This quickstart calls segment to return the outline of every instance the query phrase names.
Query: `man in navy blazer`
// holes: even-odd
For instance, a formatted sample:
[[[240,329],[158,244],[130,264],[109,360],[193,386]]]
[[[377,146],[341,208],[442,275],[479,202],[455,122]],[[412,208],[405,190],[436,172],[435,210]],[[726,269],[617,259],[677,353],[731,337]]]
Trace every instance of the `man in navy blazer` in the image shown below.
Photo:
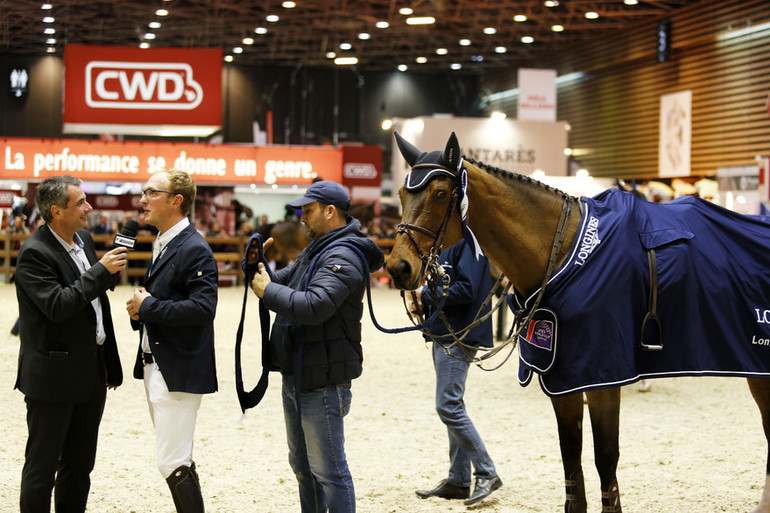
[[[27,410],[28,437],[21,483],[20,513],[45,513],[50,511],[51,493],[55,487],[55,508],[57,512],[85,512],[90,484],[90,473],[94,467],[99,426],[104,409],[107,389],[119,386],[123,378],[106,290],[112,288],[116,281],[113,275],[126,267],[126,248],[115,248],[97,260],[92,238],[85,229],[88,214],[92,209],[77,179],[70,176],[55,176],[42,181],[37,193],[37,204],[45,222],[22,245],[15,274],[21,326],[18,371],[15,387],[24,393]]]
[[[217,391],[214,343],[214,320],[217,302],[218,271],[211,248],[187,218],[195,200],[197,184],[185,172],[174,169],[156,172],[146,183],[141,199],[147,222],[160,230],[153,246],[153,258],[145,278],[144,286],[136,289],[126,306],[134,328],[140,332],[140,342],[133,377],[144,380],[151,417],[155,428],[157,464],[170,489],[177,511],[181,513],[202,513],[204,508],[198,476],[192,456],[195,423],[202,395]]]

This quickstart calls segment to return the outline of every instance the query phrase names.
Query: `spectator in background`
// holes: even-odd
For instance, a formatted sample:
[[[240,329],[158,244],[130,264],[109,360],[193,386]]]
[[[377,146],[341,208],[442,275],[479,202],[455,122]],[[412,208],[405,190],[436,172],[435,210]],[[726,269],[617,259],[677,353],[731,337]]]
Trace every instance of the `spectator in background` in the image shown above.
[[[98,235],[104,235],[110,233],[110,224],[108,216],[103,213],[99,217],[99,221],[95,224],[91,230],[93,234]]]

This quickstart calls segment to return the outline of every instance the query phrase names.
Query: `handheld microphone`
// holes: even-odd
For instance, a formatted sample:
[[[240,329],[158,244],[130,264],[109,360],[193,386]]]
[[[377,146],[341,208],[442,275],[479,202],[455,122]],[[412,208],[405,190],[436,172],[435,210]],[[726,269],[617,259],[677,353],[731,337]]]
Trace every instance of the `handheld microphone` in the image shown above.
[[[136,236],[139,226],[137,221],[129,218],[125,223],[120,233],[116,234],[114,241],[110,249],[113,249],[121,247],[133,250],[136,243]]]

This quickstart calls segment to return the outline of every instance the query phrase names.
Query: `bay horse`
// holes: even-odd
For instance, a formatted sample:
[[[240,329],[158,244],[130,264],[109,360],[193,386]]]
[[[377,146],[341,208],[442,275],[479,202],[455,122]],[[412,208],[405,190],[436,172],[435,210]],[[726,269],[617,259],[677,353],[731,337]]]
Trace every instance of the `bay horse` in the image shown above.
[[[458,142],[453,132],[444,151],[423,152],[395,133],[396,141],[403,156],[412,169],[399,193],[402,206],[402,218],[386,267],[396,287],[403,290],[413,290],[422,285],[434,254],[456,243],[464,236],[466,223],[489,259],[501,270],[514,286],[517,294],[527,296],[551,286],[550,278],[562,272],[566,261],[586,256],[602,242],[600,235],[586,233],[586,212],[590,204],[525,176],[462,159]],[[557,422],[566,489],[564,513],[586,513],[587,505],[582,466],[582,432],[585,394],[593,432],[595,463],[600,478],[602,509],[603,513],[622,513],[616,470],[619,458],[619,432],[620,386],[647,376],[637,374],[624,382],[606,383],[571,392],[549,394],[540,375],[541,385],[551,399]],[[765,437],[770,440],[770,380],[743,373],[748,379],[749,388],[760,410]],[[677,251],[684,247],[687,237],[675,228],[654,233]],[[754,513],[770,513],[770,456],[768,452],[764,490]],[[655,262],[664,268],[683,258],[666,259],[666,250],[659,247],[659,255],[638,268],[651,276]],[[606,312],[593,310],[588,298],[594,291],[586,291],[580,305],[584,319],[600,317],[607,324]],[[581,345],[585,334],[572,338],[568,332],[561,335],[560,352],[566,354],[570,345]],[[633,359],[653,358],[659,348],[654,340],[643,347],[652,353],[637,350]],[[646,212],[654,204],[634,198],[635,211]],[[601,341],[603,356],[615,350],[613,341]],[[633,302],[635,295],[629,290],[617,303]],[[706,312],[697,322],[708,323],[707,316],[718,317],[720,312]],[[633,274],[635,264],[626,263],[625,274]],[[630,193],[615,191],[628,203]],[[626,280],[618,273],[609,280]],[[647,290],[640,300],[647,306]],[[520,353],[524,345],[518,336]],[[664,330],[671,327],[664,322]]]

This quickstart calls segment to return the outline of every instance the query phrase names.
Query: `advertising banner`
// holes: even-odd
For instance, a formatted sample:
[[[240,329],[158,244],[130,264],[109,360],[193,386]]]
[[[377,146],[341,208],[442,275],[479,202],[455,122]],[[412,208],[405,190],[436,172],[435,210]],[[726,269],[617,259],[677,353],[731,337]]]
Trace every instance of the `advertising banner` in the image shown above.
[[[0,178],[20,179],[41,181],[50,176],[68,174],[83,180],[145,182],[155,171],[172,168],[184,169],[199,183],[221,184],[310,184],[315,177],[342,182],[342,150],[334,147],[272,146],[262,147],[185,143],[145,142],[115,142],[91,140],[57,139],[0,138]]]
[[[556,122],[556,107],[557,97],[556,80],[557,74],[555,69],[537,69],[519,68],[518,73],[518,83],[520,92],[518,98],[518,120],[548,121]]]
[[[64,58],[65,72],[63,133],[100,133],[146,135],[207,136],[220,129],[222,122],[222,92],[221,87],[222,49],[216,49],[106,47],[101,46],[66,45]]]
[[[379,189],[381,183],[382,153],[382,149],[377,146],[358,146],[342,145],[343,157],[343,169],[342,184],[351,187],[355,186],[370,187],[375,187]]]
[[[691,172],[691,113],[692,91],[687,90],[674,93],[662,95],[660,101],[659,162],[658,177],[676,177],[689,176]]]

